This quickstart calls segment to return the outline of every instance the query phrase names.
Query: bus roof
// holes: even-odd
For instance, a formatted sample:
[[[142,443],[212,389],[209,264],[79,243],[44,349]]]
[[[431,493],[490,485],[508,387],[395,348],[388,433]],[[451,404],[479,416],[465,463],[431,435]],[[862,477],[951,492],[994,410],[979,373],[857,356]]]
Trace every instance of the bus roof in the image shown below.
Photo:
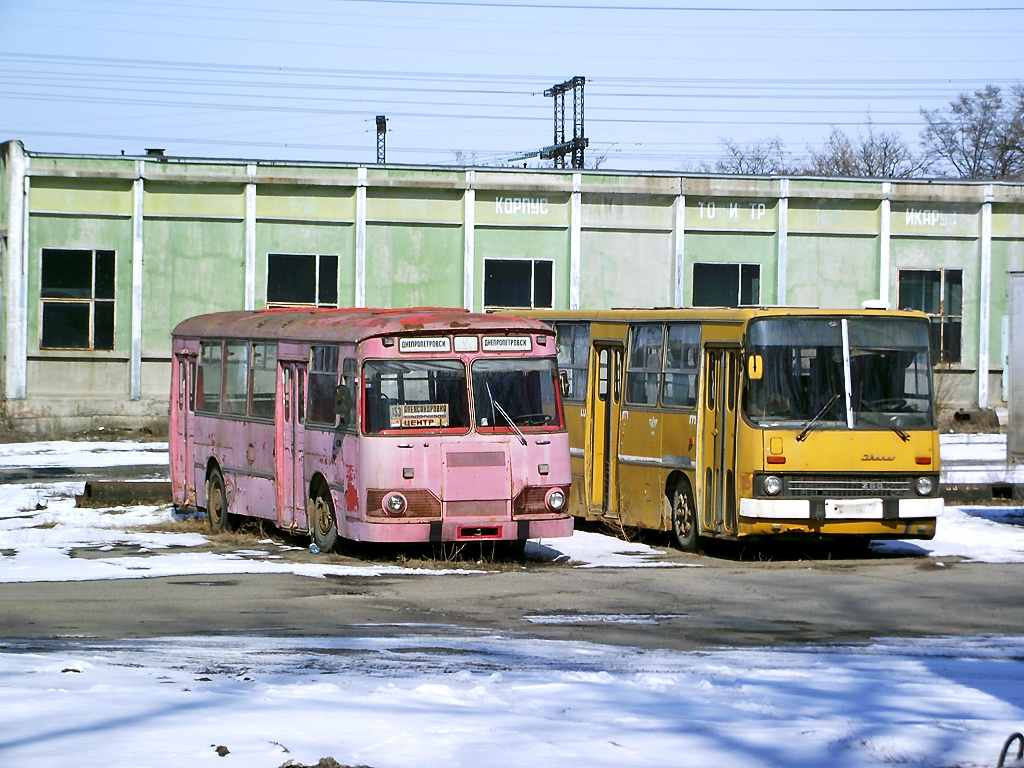
[[[923,313],[915,311],[874,308],[862,309],[779,306],[745,306],[736,308],[724,307],[694,307],[622,308],[606,310],[522,310],[525,316],[549,321],[558,320],[571,320],[599,322],[618,322],[697,321],[717,323],[743,323],[760,317],[812,317],[816,316],[871,317],[902,317],[920,319],[927,317]]]
[[[175,337],[252,338],[276,340],[308,341],[357,342],[367,338],[400,334],[436,334],[456,331],[477,332],[505,332],[509,331],[552,334],[550,327],[541,322],[510,315],[473,313],[463,309],[426,307],[402,309],[343,308],[288,308],[241,311],[227,311],[194,316],[179,323],[171,333]]]

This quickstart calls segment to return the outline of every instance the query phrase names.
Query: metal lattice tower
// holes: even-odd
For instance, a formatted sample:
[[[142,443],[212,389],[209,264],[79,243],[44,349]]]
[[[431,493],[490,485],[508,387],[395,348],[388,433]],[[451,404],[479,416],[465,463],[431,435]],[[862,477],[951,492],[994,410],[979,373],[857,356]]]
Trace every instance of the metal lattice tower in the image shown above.
[[[377,142],[377,164],[385,164],[386,144],[385,140],[387,119],[383,114],[376,116]]]
[[[582,169],[584,165],[584,150],[590,142],[584,136],[584,91],[585,77],[578,76],[554,86],[543,93],[547,97],[554,97],[554,145],[541,152],[541,157],[553,159],[555,168],[565,169],[565,155],[572,155],[571,165],[572,169]],[[567,142],[565,135],[565,93],[571,89],[573,93],[573,138]]]

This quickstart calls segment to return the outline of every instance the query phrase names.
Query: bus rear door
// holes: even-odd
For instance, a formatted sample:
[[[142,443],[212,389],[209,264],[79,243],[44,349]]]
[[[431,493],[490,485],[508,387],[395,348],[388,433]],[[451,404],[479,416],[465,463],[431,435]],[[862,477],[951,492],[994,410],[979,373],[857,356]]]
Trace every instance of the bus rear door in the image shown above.
[[[305,397],[307,364],[305,360],[279,359],[278,393],[277,399],[275,452],[278,525],[282,528],[307,529],[306,488],[304,476],[304,447]],[[285,351],[282,344],[281,359]]]
[[[702,406],[700,435],[701,497],[702,528],[714,534],[734,535],[737,529],[736,474],[736,445],[740,350],[736,348],[706,346],[704,354],[704,389]]]
[[[193,459],[194,403],[193,385],[196,368],[196,355],[192,353],[176,353],[175,358],[176,371],[175,420],[170,437],[172,454],[170,463],[172,486],[172,498],[185,506],[195,506],[197,502],[196,494],[195,471]]]
[[[585,453],[590,463],[588,470],[589,492],[588,504],[591,515],[618,517],[617,464],[621,402],[621,385],[624,354],[624,345],[620,342],[594,341],[591,358],[591,385],[588,389],[591,427],[589,431]]]

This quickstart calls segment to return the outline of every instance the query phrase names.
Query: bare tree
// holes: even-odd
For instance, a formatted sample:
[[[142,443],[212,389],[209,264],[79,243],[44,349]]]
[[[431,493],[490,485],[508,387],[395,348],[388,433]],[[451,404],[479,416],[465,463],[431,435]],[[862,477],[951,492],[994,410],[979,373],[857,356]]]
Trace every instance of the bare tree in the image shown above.
[[[927,124],[922,133],[923,144],[952,169],[953,173],[961,178],[1024,179],[1024,85],[1019,83],[1012,90],[1009,101],[1004,102],[1001,89],[992,84],[971,94],[963,93],[951,102],[947,110],[920,111]]]
[[[852,138],[839,128],[834,128],[821,151],[809,150],[810,159],[805,169],[808,174],[830,176],[883,178],[907,178],[919,175],[929,168],[925,156],[915,155],[905,141],[897,134],[876,130],[869,116],[865,131],[858,130],[856,138]]]
[[[713,171],[721,173],[752,175],[787,175],[793,172],[788,160],[784,144],[779,137],[765,140],[756,140],[741,144],[730,139],[720,138],[725,154],[715,163]]]

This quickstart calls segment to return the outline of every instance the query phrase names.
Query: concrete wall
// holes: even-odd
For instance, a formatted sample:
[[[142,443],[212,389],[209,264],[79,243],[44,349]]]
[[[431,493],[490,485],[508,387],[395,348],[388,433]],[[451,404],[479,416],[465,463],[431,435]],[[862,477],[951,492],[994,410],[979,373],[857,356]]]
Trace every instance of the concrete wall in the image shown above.
[[[529,259],[550,265],[554,307],[575,308],[690,305],[694,298],[694,264],[756,265],[761,304],[857,307],[869,300],[896,306],[900,269],[963,270],[962,359],[941,369],[943,396],[950,406],[1002,406],[1007,271],[1024,269],[1024,184],[886,181],[420,167],[370,166],[54,155],[24,151],[19,142],[7,142],[0,152],[0,217],[2,277],[4,415],[9,427],[31,431],[162,424],[167,408],[170,329],[184,317],[208,311],[266,306],[269,253],[326,254],[337,257],[337,295],[340,306],[454,305],[483,310],[485,266],[489,259]],[[45,349],[40,345],[41,255],[44,248],[113,250],[115,254],[115,349],[91,351]]]

